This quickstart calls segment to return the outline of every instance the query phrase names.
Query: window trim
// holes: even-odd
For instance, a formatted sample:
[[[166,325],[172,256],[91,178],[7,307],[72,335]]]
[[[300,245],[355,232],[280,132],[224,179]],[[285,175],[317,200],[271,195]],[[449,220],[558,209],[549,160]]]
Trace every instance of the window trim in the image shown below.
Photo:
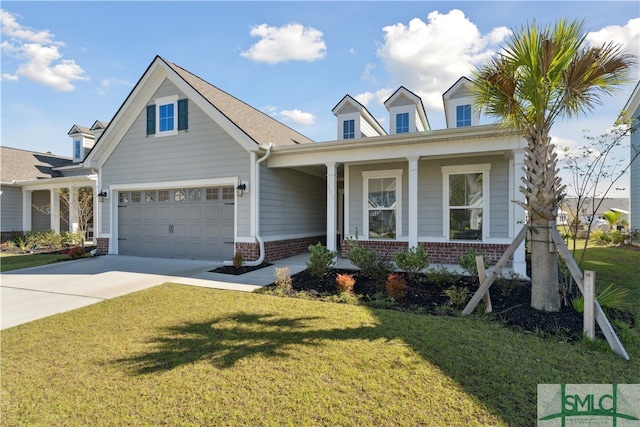
[[[403,112],[399,112],[395,114],[395,133],[397,134],[408,133],[411,131],[411,127],[410,123],[411,115],[409,112],[405,111]],[[407,120],[406,126],[401,129],[398,122],[398,118],[406,116]]]
[[[342,123],[343,123],[342,135],[342,139],[355,139],[356,137],[356,120],[354,119],[344,119]],[[347,133],[345,130],[345,128],[347,124],[353,124],[353,132],[349,132],[349,135],[353,135],[348,137],[347,138]]]
[[[443,225],[443,237],[448,241],[463,242],[472,240],[454,240],[449,236],[450,228],[449,184],[449,175],[482,173],[483,175],[482,230],[481,242],[486,242],[490,236],[490,177],[491,163],[484,164],[474,164],[446,166],[441,167],[443,183],[443,201],[442,205],[443,209],[442,213]]]
[[[472,126],[473,122],[473,112],[471,104],[460,104],[455,106],[455,110],[456,128]],[[462,113],[463,118],[461,119],[458,113],[458,109],[462,108],[463,115]],[[467,119],[464,113],[467,109],[468,106],[469,117]]]
[[[155,98],[155,137],[159,137],[172,136],[178,135],[178,94],[159,98]],[[173,120],[173,129],[166,131],[160,131],[160,107],[168,104],[173,104],[174,113]]]
[[[403,169],[394,169],[392,170],[362,171],[363,185],[363,237],[367,240],[390,240],[394,241],[399,239],[402,234],[402,183]],[[396,206],[395,210],[396,214],[396,233],[395,238],[369,238],[369,208],[368,204],[369,188],[369,179],[380,179],[382,178],[396,178]]]
[[[74,159],[77,160],[81,160],[83,156],[83,144],[81,139],[74,139]]]

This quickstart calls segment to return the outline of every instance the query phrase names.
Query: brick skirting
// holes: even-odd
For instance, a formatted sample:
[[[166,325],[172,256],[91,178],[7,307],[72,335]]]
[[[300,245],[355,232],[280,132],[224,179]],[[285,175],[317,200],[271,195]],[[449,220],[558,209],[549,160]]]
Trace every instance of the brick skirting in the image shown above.
[[[22,236],[24,235],[23,231],[19,230],[21,231],[15,230],[17,231],[2,231],[0,235],[0,241],[3,242],[14,239],[17,236]]]
[[[429,262],[432,264],[457,264],[457,261],[460,256],[466,254],[467,248],[472,248],[485,254],[491,265],[495,264],[507,249],[509,244],[474,243],[468,242],[461,243],[455,242],[419,242],[420,246],[429,254]],[[408,247],[408,242],[388,241],[359,241],[361,245],[369,248],[375,252],[378,259],[390,261],[395,253],[401,248],[407,251]],[[341,248],[342,257],[347,257],[350,249],[347,241],[343,241]],[[512,258],[506,265],[506,267],[512,267]]]
[[[97,238],[96,240],[96,244],[97,254],[100,255],[106,255],[108,254],[109,246],[109,238]]]
[[[324,246],[326,243],[326,236],[315,236],[313,237],[265,242],[265,261],[270,262],[308,252],[308,246],[321,242]],[[259,256],[259,243],[246,243],[240,242],[236,244],[236,250],[242,254],[245,261],[251,261],[256,260]]]

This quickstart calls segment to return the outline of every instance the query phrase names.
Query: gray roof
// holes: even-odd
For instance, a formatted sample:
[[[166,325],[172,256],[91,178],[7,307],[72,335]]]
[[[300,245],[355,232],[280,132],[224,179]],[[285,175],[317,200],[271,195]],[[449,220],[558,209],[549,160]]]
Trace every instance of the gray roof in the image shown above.
[[[59,177],[64,176],[58,171],[54,171],[53,168],[73,165],[72,159],[48,153],[41,153],[14,148],[1,146],[0,151],[1,168],[0,171],[0,181],[5,182],[41,179]]]
[[[314,141],[271,117],[205,81],[175,64],[165,61],[178,75],[233,123],[258,144],[267,145],[271,142],[275,145],[287,145],[313,143]]]

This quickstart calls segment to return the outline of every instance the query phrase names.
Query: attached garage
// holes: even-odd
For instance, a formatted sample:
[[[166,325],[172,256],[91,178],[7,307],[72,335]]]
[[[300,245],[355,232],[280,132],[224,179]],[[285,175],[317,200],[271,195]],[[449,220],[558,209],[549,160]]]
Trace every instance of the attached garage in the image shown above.
[[[234,188],[230,186],[220,187],[122,191],[118,192],[118,253],[124,255],[196,259],[219,260],[232,259],[234,250]]]

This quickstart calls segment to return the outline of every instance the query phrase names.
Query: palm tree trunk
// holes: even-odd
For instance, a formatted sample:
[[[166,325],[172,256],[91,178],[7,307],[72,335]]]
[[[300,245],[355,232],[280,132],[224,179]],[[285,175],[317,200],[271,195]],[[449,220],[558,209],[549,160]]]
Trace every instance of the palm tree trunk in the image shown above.
[[[532,283],[531,296],[531,306],[536,309],[546,311],[559,311],[561,303],[561,295],[558,282],[558,269],[557,252],[549,250],[552,242],[551,233],[548,220],[543,219],[538,219],[531,222],[532,230],[530,234],[531,256]]]
[[[555,224],[555,218],[560,202],[563,188],[557,175],[556,163],[557,156],[554,152],[554,146],[550,142],[547,132],[543,129],[529,133],[526,137],[528,144],[525,157],[525,167],[527,171],[527,178],[524,182],[525,186],[520,188],[527,200],[525,207],[529,213],[531,260],[531,274],[532,278],[531,305],[535,309],[547,311],[559,311],[561,302],[558,280],[558,263],[556,251],[550,252],[550,247],[553,248],[549,224]]]

